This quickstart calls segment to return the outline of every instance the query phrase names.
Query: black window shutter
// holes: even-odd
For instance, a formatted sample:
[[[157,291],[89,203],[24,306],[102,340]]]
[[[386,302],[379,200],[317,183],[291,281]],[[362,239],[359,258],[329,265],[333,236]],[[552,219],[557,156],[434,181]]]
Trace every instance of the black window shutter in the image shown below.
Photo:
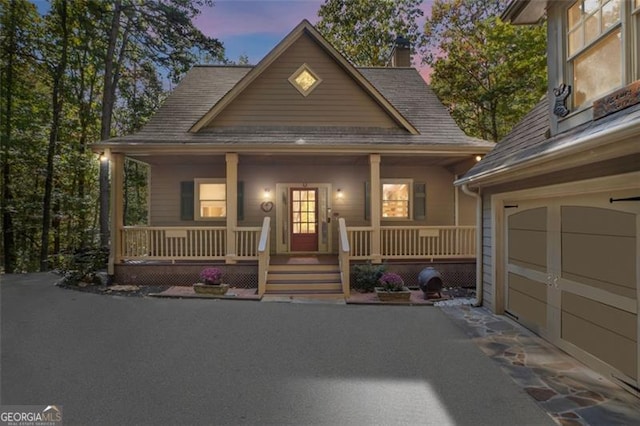
[[[180,208],[180,216],[181,220],[194,220],[194,181],[181,181]]]
[[[413,220],[424,220],[426,217],[426,183],[418,183],[414,182],[413,187]]]
[[[364,219],[366,220],[370,220],[371,216],[371,187],[370,182],[366,181],[365,180],[364,189]]]
[[[244,219],[244,184],[242,181],[238,181],[237,184],[237,220],[240,221]]]

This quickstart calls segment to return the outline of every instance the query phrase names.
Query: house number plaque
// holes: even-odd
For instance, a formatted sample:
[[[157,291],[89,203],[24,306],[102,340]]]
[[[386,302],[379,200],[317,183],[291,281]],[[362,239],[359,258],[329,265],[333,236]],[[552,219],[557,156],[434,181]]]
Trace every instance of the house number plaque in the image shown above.
[[[594,120],[604,117],[613,113],[637,104],[640,103],[640,80],[597,100],[593,104],[593,114]]]

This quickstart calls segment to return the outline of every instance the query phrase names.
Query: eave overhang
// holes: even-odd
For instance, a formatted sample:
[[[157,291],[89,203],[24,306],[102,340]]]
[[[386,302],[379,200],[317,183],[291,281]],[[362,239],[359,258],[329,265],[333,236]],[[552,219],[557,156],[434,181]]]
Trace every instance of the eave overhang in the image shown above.
[[[585,136],[569,140],[564,143],[560,143],[544,152],[503,165],[469,177],[463,177],[453,183],[457,186],[466,185],[470,187],[481,188],[524,179],[543,174],[591,164],[607,160],[636,154],[640,154],[640,144],[638,140],[640,136],[640,123],[632,120],[623,125]]]
[[[425,155],[434,156],[458,156],[462,157],[488,153],[491,148],[487,146],[455,146],[447,145],[441,146],[437,145],[385,144],[360,144],[338,145],[308,144],[304,145],[292,144],[273,144],[266,146],[258,146],[254,144],[186,143],[151,143],[145,142],[141,143],[129,142],[124,143],[110,142],[99,142],[92,145],[93,151],[97,153],[109,150],[110,152],[141,156],[148,155],[171,155],[175,154],[186,155],[220,154],[228,152],[251,154],[269,153],[274,154],[282,153],[291,154],[309,155],[322,153],[339,155],[346,154],[358,154],[381,153],[405,156]]]
[[[536,24],[542,20],[545,16],[548,4],[548,0],[512,0],[507,6],[501,17],[503,21],[518,25],[521,24]]]

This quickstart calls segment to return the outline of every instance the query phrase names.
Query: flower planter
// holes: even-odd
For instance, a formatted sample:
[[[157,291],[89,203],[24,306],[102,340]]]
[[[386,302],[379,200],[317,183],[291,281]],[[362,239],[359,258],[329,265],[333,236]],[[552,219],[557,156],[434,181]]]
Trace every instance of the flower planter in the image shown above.
[[[394,301],[398,302],[403,301],[409,302],[411,295],[411,291],[407,287],[403,287],[403,291],[385,291],[380,287],[376,287],[375,289],[377,296],[380,301]]]
[[[201,283],[197,283],[193,285],[194,291],[198,294],[221,295],[225,295],[229,288],[229,284],[210,285]]]

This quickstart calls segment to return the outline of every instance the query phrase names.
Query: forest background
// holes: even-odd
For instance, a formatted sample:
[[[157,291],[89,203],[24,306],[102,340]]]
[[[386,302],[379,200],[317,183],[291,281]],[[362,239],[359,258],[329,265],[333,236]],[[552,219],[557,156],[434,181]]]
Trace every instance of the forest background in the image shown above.
[[[100,262],[108,246],[108,163],[91,150],[90,143],[136,132],[148,119],[185,74],[195,63],[247,64],[247,55],[228,59],[222,42],[194,25],[203,8],[216,8],[210,0],[50,0],[44,9],[27,0],[0,0],[0,209],[2,233],[0,244],[0,269],[5,273],[74,268],[74,263],[90,254]],[[325,0],[317,10],[317,29],[356,66],[386,66],[395,38],[400,35],[412,42],[414,64],[431,67],[430,85],[466,134],[498,142],[546,92],[546,26],[516,27],[498,19],[506,0],[433,0],[430,16],[423,16],[422,0]],[[124,203],[126,225],[147,225],[147,165],[128,159],[125,164]]]

